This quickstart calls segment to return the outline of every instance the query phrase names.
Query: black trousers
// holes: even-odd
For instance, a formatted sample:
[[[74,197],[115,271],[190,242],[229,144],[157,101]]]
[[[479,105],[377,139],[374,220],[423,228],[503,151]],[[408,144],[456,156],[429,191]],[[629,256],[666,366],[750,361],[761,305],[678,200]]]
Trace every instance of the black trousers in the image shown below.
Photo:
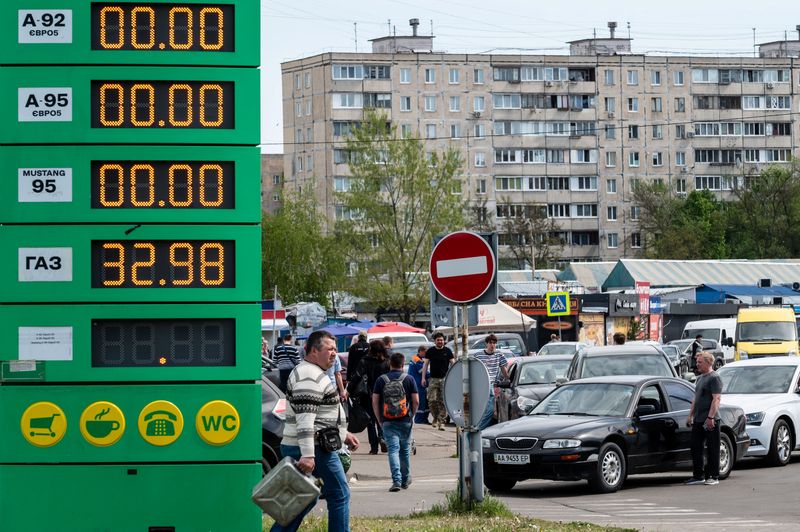
[[[695,422],[692,424],[691,445],[691,451],[693,463],[693,476],[698,479],[705,478],[719,479],[720,451],[720,428],[719,421],[716,421],[713,430],[708,430],[704,427],[704,423],[699,423]],[[707,458],[704,468],[704,454]],[[705,448],[706,453],[704,453],[704,444]]]

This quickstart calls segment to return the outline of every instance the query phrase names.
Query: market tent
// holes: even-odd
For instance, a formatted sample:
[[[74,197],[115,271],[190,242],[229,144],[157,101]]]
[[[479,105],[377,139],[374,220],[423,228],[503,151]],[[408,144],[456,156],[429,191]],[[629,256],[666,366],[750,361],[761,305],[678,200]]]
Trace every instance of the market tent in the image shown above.
[[[278,332],[291,329],[289,323],[284,319],[274,319],[274,329]],[[262,331],[271,331],[273,328],[273,319],[261,319],[261,327]]]
[[[356,328],[360,330],[367,330],[374,326],[376,322],[368,320],[359,321],[353,322],[348,324],[348,326]]]
[[[377,323],[372,327],[368,329],[368,332],[375,334],[394,332],[407,332],[424,333],[426,329],[419,328],[400,322],[388,321],[390,322],[381,322]]]
[[[348,325],[336,324],[326,326],[318,330],[324,330],[337,337],[344,336],[350,336],[357,335],[361,330]]]
[[[536,321],[533,319],[519,312],[501,301],[495,304],[478,306],[478,325],[469,327],[469,333],[494,332],[526,332],[536,327]],[[443,326],[435,328],[437,332],[441,332],[447,335],[453,335],[452,327]]]

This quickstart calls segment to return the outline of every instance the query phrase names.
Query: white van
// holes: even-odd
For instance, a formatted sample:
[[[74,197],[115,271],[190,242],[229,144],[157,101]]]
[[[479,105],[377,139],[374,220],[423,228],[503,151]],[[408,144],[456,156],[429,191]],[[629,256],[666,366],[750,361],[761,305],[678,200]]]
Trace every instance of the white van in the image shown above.
[[[379,333],[368,333],[368,341],[377,340],[381,340],[386,336],[391,337],[394,343],[404,343],[415,342],[423,344],[430,342],[424,334],[412,332],[383,332]]]
[[[693,339],[698,335],[708,339],[716,340],[723,352],[726,362],[734,360],[734,349],[732,346],[735,342],[737,318],[721,318],[717,319],[700,320],[688,322],[685,326],[682,334],[682,338],[687,339]],[[725,338],[730,338],[732,342],[725,342]]]

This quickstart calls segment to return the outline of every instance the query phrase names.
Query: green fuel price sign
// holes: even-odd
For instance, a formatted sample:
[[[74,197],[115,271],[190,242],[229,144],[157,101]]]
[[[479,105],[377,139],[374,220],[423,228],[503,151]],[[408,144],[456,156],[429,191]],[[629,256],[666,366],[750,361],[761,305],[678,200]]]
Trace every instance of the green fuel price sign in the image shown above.
[[[4,103],[0,108],[0,144],[38,143],[44,138],[58,139],[59,143],[147,143],[256,145],[259,141],[259,74],[256,69],[182,68],[133,67],[63,67],[55,71],[47,67],[6,67],[0,70],[0,98]]]
[[[26,0],[6,0],[0,8],[0,20],[8,20],[7,31],[0,32],[0,64],[50,64],[57,57],[60,63],[75,64],[176,64],[210,66],[259,66],[259,3],[255,0],[221,1],[183,0],[178,4],[147,2],[77,2],[65,0],[55,0],[39,5]]]
[[[95,302],[177,301],[196,302],[257,300],[260,292],[260,228],[254,225],[246,226],[93,226],[89,234],[84,226],[62,225],[43,231],[37,226],[6,226],[0,233],[0,253],[18,260],[0,263],[0,277],[7,279],[6,288],[0,299],[4,302]]]
[[[260,197],[253,191],[260,190],[260,154],[256,147],[188,146],[171,147],[153,146],[144,149],[134,146],[18,146],[0,148],[0,223],[85,222],[139,223],[148,222],[259,223],[261,214]]]

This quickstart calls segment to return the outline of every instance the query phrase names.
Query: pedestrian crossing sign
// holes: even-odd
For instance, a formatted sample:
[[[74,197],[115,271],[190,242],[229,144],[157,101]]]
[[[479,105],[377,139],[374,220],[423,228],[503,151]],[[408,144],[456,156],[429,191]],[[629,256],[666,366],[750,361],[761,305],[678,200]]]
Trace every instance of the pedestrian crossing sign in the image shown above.
[[[561,316],[570,314],[570,299],[569,292],[546,292],[547,316]]]

